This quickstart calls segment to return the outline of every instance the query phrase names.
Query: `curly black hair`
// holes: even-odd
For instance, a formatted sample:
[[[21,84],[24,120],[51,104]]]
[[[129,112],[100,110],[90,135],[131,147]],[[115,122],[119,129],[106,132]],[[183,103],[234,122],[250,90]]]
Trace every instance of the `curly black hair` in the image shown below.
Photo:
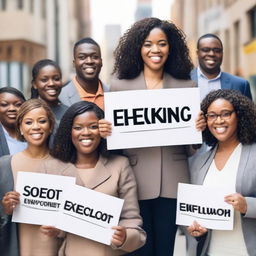
[[[51,149],[50,154],[54,157],[64,162],[76,163],[77,157],[77,151],[75,147],[72,142],[71,133],[72,131],[73,121],[75,117],[86,112],[90,111],[94,112],[96,116],[99,120],[104,118],[104,112],[95,104],[91,102],[84,101],[80,101],[70,106],[63,116],[61,120],[56,134],[54,140],[53,144],[53,148]],[[98,148],[100,154],[104,156],[108,156],[108,152],[106,146],[106,140],[102,138]]]
[[[247,97],[243,95],[238,91],[234,90],[220,89],[211,92],[204,98],[201,104],[201,109],[205,115],[208,109],[212,102],[216,101],[218,99],[224,99],[231,103],[234,108],[238,122],[237,127],[237,134],[239,142],[243,144],[250,144],[256,142],[256,108],[254,103]],[[211,146],[215,146],[218,141],[211,133],[207,127],[203,132],[203,138],[207,145]]]
[[[171,22],[152,17],[150,18],[146,18],[136,22],[131,28],[127,30],[123,36],[121,37],[118,45],[114,52],[115,63],[114,65],[113,74],[116,74],[118,79],[132,79],[138,76],[143,69],[144,65],[141,55],[141,49],[144,42],[151,30],[155,28],[159,28],[166,34],[170,48],[170,53],[166,62],[164,66],[164,71],[169,74],[178,79],[190,79],[190,72],[193,67],[189,54],[189,50],[186,44],[185,36],[183,32],[179,29]]]
[[[32,79],[31,84],[32,82],[31,91],[31,99],[36,98],[40,97],[39,96],[38,90],[33,87],[33,81],[34,83],[41,69],[47,66],[52,66],[57,69],[60,75],[60,79],[62,76],[62,74],[60,66],[54,61],[49,59],[42,59],[35,63],[32,69]]]

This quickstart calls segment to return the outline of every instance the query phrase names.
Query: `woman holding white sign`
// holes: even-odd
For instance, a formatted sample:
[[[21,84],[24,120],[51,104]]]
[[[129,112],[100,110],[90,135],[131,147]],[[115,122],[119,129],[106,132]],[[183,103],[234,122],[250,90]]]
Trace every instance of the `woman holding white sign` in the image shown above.
[[[115,53],[114,75],[117,77],[111,82],[110,91],[141,90],[151,90],[169,88],[182,88],[195,87],[195,83],[190,80],[190,72],[193,66],[189,57],[189,51],[186,44],[183,32],[176,27],[173,23],[155,18],[146,18],[135,23],[121,38]],[[130,149],[124,151],[129,156],[135,175],[138,186],[138,192],[140,211],[143,218],[143,227],[147,233],[148,238],[144,247],[134,253],[134,255],[147,256],[168,256],[173,254],[175,238],[177,227],[175,223],[177,188],[178,182],[188,182],[189,178],[188,171],[188,146],[176,146],[154,147]]]
[[[204,113],[207,120],[207,127],[203,134],[204,140],[212,149],[196,157],[192,162],[190,171],[192,184],[208,186],[218,186],[233,187],[235,193],[225,196],[224,201],[233,206],[235,211],[234,218],[234,227],[233,231],[218,230],[208,230],[195,221],[188,229],[188,232],[198,240],[197,255],[223,255],[227,256],[239,255],[243,256],[248,255],[252,256],[256,255],[256,174],[255,170],[256,148],[256,108],[253,102],[245,96],[234,90],[218,90],[209,93],[201,103],[201,108]],[[188,255],[194,255],[192,252]]]
[[[114,232],[110,246],[75,235],[76,234],[67,233],[64,250],[64,255],[68,256],[79,255],[84,256],[88,255],[107,256],[121,255],[135,250],[143,245],[146,237],[145,233],[141,228],[142,220],[139,214],[136,185],[135,179],[127,158],[109,153],[106,149],[106,140],[101,138],[99,130],[99,120],[104,117],[104,113],[98,106],[90,102],[82,101],[74,104],[68,109],[61,120],[54,142],[54,146],[52,151],[52,155],[64,162],[70,162],[75,165],[85,187],[113,196],[124,199],[124,203],[120,217],[119,226],[113,227]]]
[[[16,121],[16,126],[18,139],[22,141],[26,141],[28,146],[25,150],[12,156],[4,156],[0,158],[0,196],[3,208],[5,215],[5,223],[1,229],[1,237],[0,241],[1,251],[0,255],[7,256],[30,256],[39,255],[50,256],[57,255],[61,241],[57,236],[61,232],[53,227],[36,225],[21,223],[17,224],[11,221],[11,216],[16,205],[20,203],[20,194],[14,190],[16,182],[17,173],[21,171],[26,172],[34,172],[56,174],[70,176],[75,176],[75,170],[72,164],[68,165],[52,158],[49,154],[49,148],[48,146],[49,138],[54,126],[54,116],[48,105],[44,101],[37,99],[32,99],[25,102],[19,109]]]

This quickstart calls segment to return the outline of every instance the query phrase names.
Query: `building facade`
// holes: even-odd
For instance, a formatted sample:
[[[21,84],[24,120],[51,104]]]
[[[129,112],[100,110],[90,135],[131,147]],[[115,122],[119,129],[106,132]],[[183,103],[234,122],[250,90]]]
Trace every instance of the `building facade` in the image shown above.
[[[23,91],[28,96],[31,84],[31,68],[35,62],[43,58],[49,58],[55,60],[61,67],[64,81],[69,79],[70,75],[73,70],[72,59],[73,59],[72,52],[74,42],[78,40],[82,36],[89,36],[90,30],[89,0],[13,0],[0,0],[0,86],[12,86]],[[82,16],[82,9],[86,15]]]
[[[205,33],[213,33],[219,36],[223,42],[224,50],[224,57],[222,66],[222,70],[230,73],[241,76],[250,81],[252,91],[254,99],[256,99],[256,16],[256,0],[175,0],[172,7],[172,19],[178,26],[182,28],[186,35],[188,44],[190,48],[192,60],[196,64],[196,43],[198,38]]]

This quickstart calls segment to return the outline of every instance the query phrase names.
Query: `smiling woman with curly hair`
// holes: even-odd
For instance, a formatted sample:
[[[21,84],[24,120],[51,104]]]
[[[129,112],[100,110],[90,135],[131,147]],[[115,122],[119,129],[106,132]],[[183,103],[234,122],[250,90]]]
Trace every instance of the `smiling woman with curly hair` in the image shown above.
[[[154,18],[146,18],[137,22],[122,36],[114,53],[115,59],[115,63],[113,73],[114,77],[110,85],[110,91],[141,90],[149,90],[171,88],[185,88],[196,86],[190,79],[190,72],[193,67],[189,55],[189,51],[185,39],[184,33],[171,22]],[[188,182],[189,178],[188,173],[187,153],[186,146],[173,146],[142,148],[131,149],[125,150],[125,154],[129,156],[132,164],[138,185],[138,193],[140,209],[143,220],[143,226],[147,233],[147,240],[146,245],[132,255],[149,256],[168,256],[173,254],[175,238],[177,227],[175,223],[176,213],[176,208],[177,186],[179,182]]]
[[[255,241],[256,237],[256,174],[255,170],[256,148],[256,108],[253,102],[248,98],[237,91],[233,90],[216,90],[208,94],[203,101],[201,107],[207,119],[207,127],[203,134],[205,142],[212,147],[211,150],[196,156],[193,160],[190,166],[191,182],[193,184],[216,187],[216,191],[221,187],[230,188],[231,193],[225,196],[223,200],[234,208],[234,225],[233,230],[208,230],[200,225],[200,219],[189,226],[188,231],[192,236],[197,238],[198,245],[197,255],[242,255],[255,255],[256,249]],[[188,254],[193,255],[191,250]]]
[[[141,50],[145,40],[153,29],[157,28],[161,30],[166,36],[165,40],[170,49],[168,49],[168,54],[167,58],[163,64],[163,71],[178,79],[190,79],[190,72],[193,67],[189,55],[189,51],[185,39],[184,33],[176,27],[173,23],[155,18],[147,18],[137,22],[122,36],[114,53],[115,57],[114,73],[116,73],[119,79],[131,79],[138,76],[144,68],[144,61],[141,55]]]

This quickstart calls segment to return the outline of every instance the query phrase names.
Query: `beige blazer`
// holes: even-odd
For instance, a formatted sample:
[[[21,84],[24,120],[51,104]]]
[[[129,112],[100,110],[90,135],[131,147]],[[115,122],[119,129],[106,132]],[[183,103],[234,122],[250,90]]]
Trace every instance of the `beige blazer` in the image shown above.
[[[189,147],[183,146],[166,146],[164,147],[155,147],[131,149],[125,150],[125,153],[129,156],[135,175],[138,187],[138,196],[139,200],[153,199],[158,197],[175,198],[177,197],[177,186],[178,182],[182,182],[189,183],[188,164],[187,158],[189,151]],[[134,79],[124,80],[113,79],[110,85],[110,91],[140,90],[147,89],[143,73]],[[163,80],[163,88],[179,88],[194,87],[196,86],[195,82],[188,80],[179,80],[174,78],[165,72]]]
[[[72,255],[79,256],[109,256],[122,255],[126,252],[134,251],[144,245],[146,239],[146,235],[142,228],[142,220],[139,214],[139,209],[137,199],[136,181],[127,158],[122,156],[112,156],[108,158],[105,158],[101,156],[92,174],[87,179],[83,179],[83,186],[94,190],[100,192],[123,199],[125,199],[120,218],[119,225],[127,228],[127,238],[122,247],[115,249],[110,246],[71,234],[67,234],[65,248],[65,255],[68,256]]]

